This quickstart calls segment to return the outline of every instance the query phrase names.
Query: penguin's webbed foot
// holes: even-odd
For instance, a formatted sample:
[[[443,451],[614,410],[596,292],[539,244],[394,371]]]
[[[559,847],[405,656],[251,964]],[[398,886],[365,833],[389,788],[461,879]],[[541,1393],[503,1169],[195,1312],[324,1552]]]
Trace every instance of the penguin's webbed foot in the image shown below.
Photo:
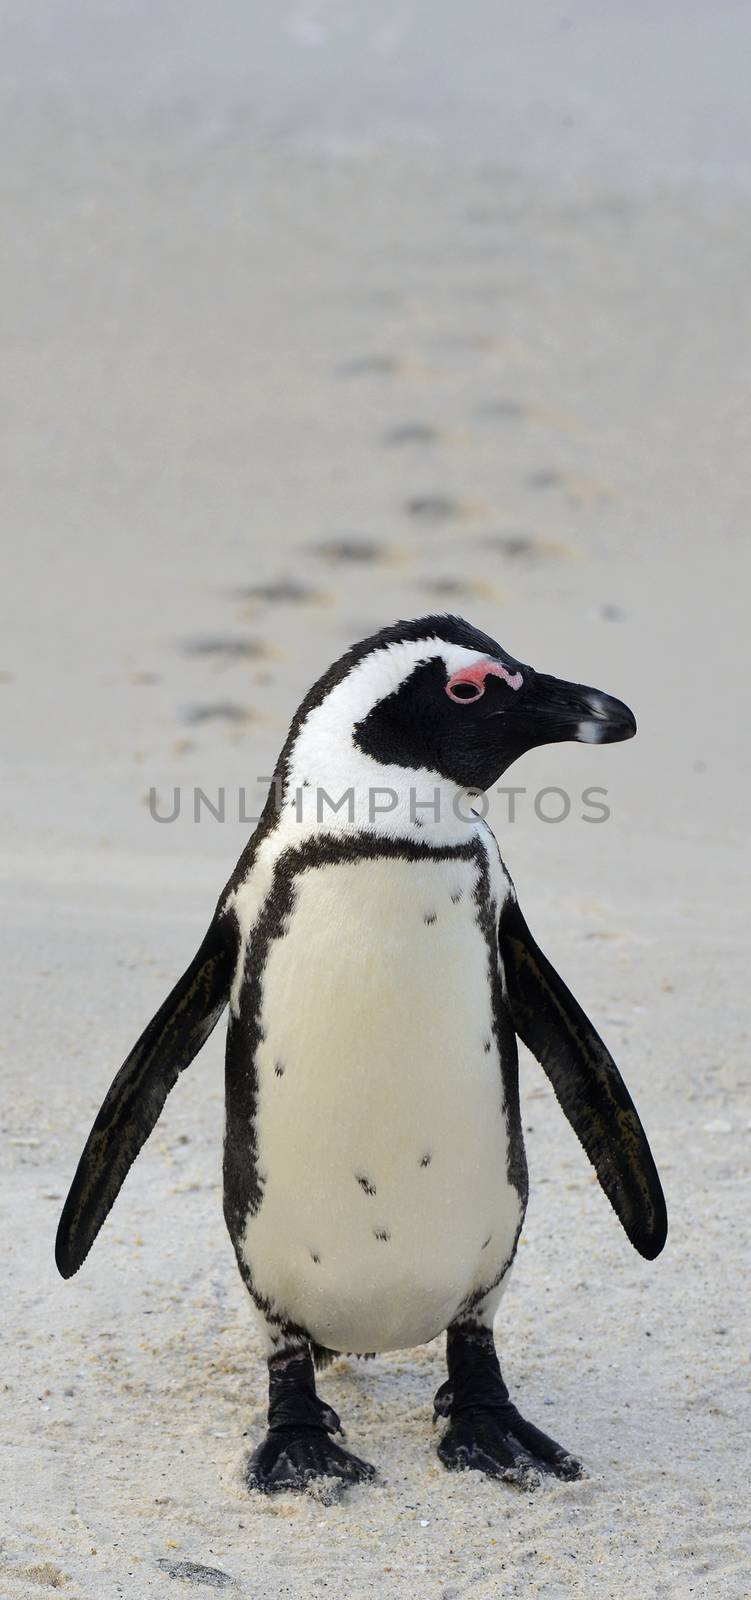
[[[537,1488],[543,1477],[551,1475],[569,1481],[581,1478],[583,1470],[580,1462],[561,1446],[523,1418],[510,1402],[503,1412],[493,1409],[474,1408],[452,1419],[438,1447],[438,1457],[448,1470],[476,1470],[526,1489]]]
[[[435,1397],[434,1422],[439,1415],[449,1417],[449,1425],[438,1447],[438,1457],[448,1470],[477,1470],[525,1489],[537,1488],[546,1475],[569,1481],[582,1477],[583,1467],[573,1455],[524,1418],[510,1400],[500,1369],[491,1331],[485,1328],[450,1328],[447,1347],[449,1378],[439,1389]]]
[[[329,1480],[328,1484],[321,1483],[323,1501],[336,1501],[347,1486],[372,1479],[376,1475],[373,1466],[347,1451],[332,1440],[326,1430],[293,1425],[271,1430],[249,1460],[246,1480],[249,1488],[266,1494],[307,1490],[318,1480]]]
[[[248,1487],[266,1494],[307,1490],[320,1479],[319,1497],[325,1502],[337,1500],[347,1486],[374,1478],[375,1469],[334,1442],[330,1435],[343,1432],[340,1420],[335,1411],[317,1395],[311,1354],[307,1346],[280,1352],[269,1360],[269,1431],[248,1462],[246,1477]]]

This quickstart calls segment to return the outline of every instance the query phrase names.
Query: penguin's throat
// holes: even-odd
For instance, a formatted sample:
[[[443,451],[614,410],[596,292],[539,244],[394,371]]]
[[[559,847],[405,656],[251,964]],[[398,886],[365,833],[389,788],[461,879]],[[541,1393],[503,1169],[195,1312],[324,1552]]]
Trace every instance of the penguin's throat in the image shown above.
[[[286,830],[338,832],[367,830],[389,836],[408,834],[460,838],[476,820],[472,793],[436,772],[381,764],[359,751],[351,740],[314,751],[307,740],[304,750],[293,749],[279,796],[280,821]]]

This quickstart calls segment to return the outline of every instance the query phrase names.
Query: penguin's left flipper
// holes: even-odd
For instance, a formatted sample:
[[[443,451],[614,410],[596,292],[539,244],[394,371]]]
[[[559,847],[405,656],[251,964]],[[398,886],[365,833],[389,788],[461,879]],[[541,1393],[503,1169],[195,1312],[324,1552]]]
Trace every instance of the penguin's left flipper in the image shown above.
[[[195,957],[135,1045],[110,1086],[87,1141],[61,1215],[55,1246],[56,1264],[63,1278],[70,1278],[83,1263],[118,1194],[132,1164],[153,1129],[171,1089],[207,1039],[226,1006],[236,959],[236,947],[219,916],[213,921]]]
[[[644,1130],[627,1089],[611,1055],[576,1000],[533,939],[515,898],[508,898],[500,918],[499,940],[512,1018],[516,1032],[544,1068],[562,1108],[594,1168],[601,1185],[632,1244],[646,1259],[653,1259],[661,1252],[667,1237],[667,1212],[661,1184]]]

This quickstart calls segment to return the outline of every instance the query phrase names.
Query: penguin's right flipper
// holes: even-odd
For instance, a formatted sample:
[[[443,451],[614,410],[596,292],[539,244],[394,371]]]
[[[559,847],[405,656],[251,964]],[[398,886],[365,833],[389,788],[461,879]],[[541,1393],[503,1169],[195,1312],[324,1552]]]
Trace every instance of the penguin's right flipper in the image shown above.
[[[652,1154],[637,1112],[615,1062],[581,1007],[533,939],[515,899],[507,900],[500,919],[499,939],[514,1029],[546,1071],[561,1106],[595,1170],[600,1183],[633,1246],[647,1259],[654,1259],[663,1248],[667,1234],[667,1214],[663,1192]]]
[[[220,916],[216,916],[192,962],[146,1028],[112,1082],[87,1141],[61,1215],[55,1246],[56,1265],[64,1278],[70,1278],[83,1263],[118,1194],[132,1164],[153,1129],[171,1089],[207,1039],[226,1006],[236,959],[236,946]]]

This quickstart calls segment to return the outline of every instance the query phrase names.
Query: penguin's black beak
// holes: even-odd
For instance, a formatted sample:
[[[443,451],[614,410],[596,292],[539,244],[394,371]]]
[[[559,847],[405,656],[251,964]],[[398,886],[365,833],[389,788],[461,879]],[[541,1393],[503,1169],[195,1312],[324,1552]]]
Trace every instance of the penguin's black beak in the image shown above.
[[[534,731],[534,745],[571,740],[594,744],[617,742],[633,737],[636,732],[636,721],[632,712],[623,702],[596,689],[584,685],[569,683],[548,675],[528,671],[524,688],[519,694],[518,713],[528,721],[530,732]]]

